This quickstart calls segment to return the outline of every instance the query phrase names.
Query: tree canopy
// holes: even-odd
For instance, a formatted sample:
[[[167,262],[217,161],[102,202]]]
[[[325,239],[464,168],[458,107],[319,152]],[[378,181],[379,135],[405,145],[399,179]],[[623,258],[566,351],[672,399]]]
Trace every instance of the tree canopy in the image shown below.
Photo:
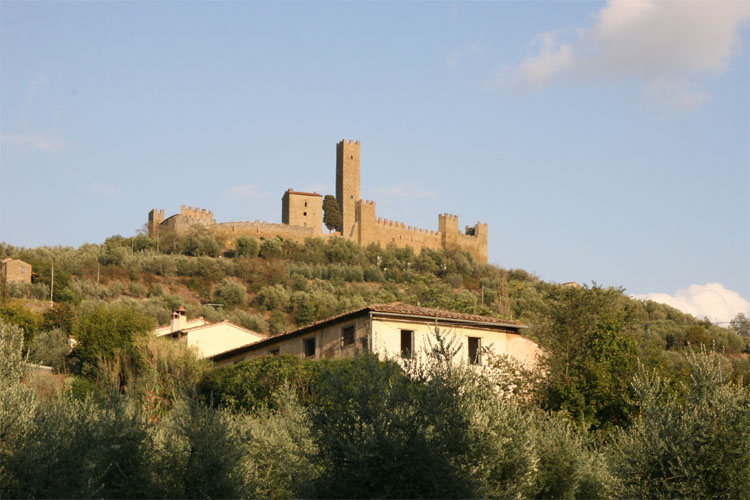
[[[341,230],[342,223],[343,223],[339,205],[335,197],[331,195],[325,195],[323,202],[323,222],[329,231],[336,229]]]

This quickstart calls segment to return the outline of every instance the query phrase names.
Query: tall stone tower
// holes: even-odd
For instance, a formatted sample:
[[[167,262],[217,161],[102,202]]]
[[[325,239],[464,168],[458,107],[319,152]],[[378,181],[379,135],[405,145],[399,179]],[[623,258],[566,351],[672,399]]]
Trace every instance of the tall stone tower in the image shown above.
[[[356,219],[355,215],[356,203],[360,198],[360,141],[342,140],[336,145],[336,197],[341,210],[342,220],[342,226],[340,230],[343,236],[347,238],[356,238]]]

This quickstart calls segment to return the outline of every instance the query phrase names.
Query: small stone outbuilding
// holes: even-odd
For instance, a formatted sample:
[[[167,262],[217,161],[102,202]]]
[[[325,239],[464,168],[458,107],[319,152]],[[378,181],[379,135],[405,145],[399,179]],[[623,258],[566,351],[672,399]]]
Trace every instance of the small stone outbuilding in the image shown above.
[[[2,265],[0,269],[0,275],[6,283],[31,283],[32,275],[32,266],[24,261],[18,259],[6,258],[2,260]]]

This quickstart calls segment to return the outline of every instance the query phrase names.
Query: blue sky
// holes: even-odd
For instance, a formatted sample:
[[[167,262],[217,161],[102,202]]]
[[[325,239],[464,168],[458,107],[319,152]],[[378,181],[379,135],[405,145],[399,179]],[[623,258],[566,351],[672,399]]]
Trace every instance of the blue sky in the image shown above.
[[[460,224],[489,223],[489,261],[507,267],[525,269],[553,282],[573,281],[621,286],[635,294],[660,293],[698,303],[700,294],[715,293],[731,311],[750,311],[750,88],[749,9],[747,2],[652,2],[648,0],[612,0],[608,2],[494,2],[490,3],[12,2],[0,2],[0,162],[0,240],[26,246],[100,242],[112,234],[132,235],[144,224],[149,209],[162,207],[171,215],[183,204],[213,209],[217,220],[280,220],[281,194],[288,188],[334,193],[335,143],[344,137],[362,141],[362,196],[377,201],[377,215],[436,230],[438,212],[459,214]]]

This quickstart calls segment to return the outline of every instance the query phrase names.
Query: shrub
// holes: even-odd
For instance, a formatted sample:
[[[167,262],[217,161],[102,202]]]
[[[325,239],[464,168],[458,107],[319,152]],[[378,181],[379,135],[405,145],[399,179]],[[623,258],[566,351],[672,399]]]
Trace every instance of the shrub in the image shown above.
[[[8,302],[0,306],[0,318],[8,324],[17,326],[23,331],[24,341],[27,345],[32,340],[42,322],[42,317],[38,314],[28,309],[18,302]]]
[[[271,314],[269,320],[269,325],[270,331],[273,335],[282,333],[286,331],[288,327],[288,322],[286,314],[279,310],[274,310]]]
[[[268,332],[269,326],[266,320],[259,314],[250,314],[241,310],[235,310],[229,314],[229,320],[245,328],[258,332],[264,333]]]
[[[141,298],[146,296],[148,292],[147,288],[144,284],[137,282],[131,281],[128,286],[128,290],[131,295]]]
[[[214,291],[213,296],[214,301],[223,304],[228,307],[243,306],[246,302],[247,291],[243,285],[229,278],[226,278],[219,283],[218,283]]]
[[[81,314],[74,329],[74,336],[78,342],[75,348],[75,352],[90,374],[101,360],[112,360],[118,352],[130,357],[135,356],[136,344],[140,339],[145,339],[155,326],[155,321],[151,318],[124,304],[118,303],[96,305],[92,311]]]
[[[277,398],[282,388],[289,387],[302,394],[308,391],[312,367],[311,362],[301,360],[296,356],[266,356],[241,362],[234,365],[221,367],[210,372],[199,383],[198,390],[204,401],[220,408],[224,408],[237,412],[255,412],[267,408],[272,410],[277,408]]]
[[[669,390],[668,381],[656,374],[641,369],[632,384],[640,411],[632,426],[618,431],[611,453],[612,469],[621,481],[618,493],[623,497],[742,498],[750,497],[750,442],[747,438],[747,430],[750,426],[750,389],[730,382],[719,355],[704,352],[694,353],[688,351],[686,355],[691,374],[681,396]]]
[[[258,256],[260,249],[260,244],[256,238],[252,237],[244,236],[238,237],[235,242],[236,252],[237,257],[254,258]]]
[[[260,247],[260,257],[267,259],[277,258],[283,256],[283,249],[281,241],[277,236],[273,238],[265,239],[262,243]]]
[[[259,291],[255,299],[255,303],[260,309],[269,311],[283,309],[284,311],[287,307],[290,299],[289,294],[283,286],[279,285],[272,286],[265,286]]]
[[[35,363],[54,367],[58,371],[62,371],[65,366],[65,361],[67,356],[70,351],[70,346],[68,340],[68,335],[63,331],[58,329],[51,330],[40,332],[36,335],[29,346],[29,360]]]

